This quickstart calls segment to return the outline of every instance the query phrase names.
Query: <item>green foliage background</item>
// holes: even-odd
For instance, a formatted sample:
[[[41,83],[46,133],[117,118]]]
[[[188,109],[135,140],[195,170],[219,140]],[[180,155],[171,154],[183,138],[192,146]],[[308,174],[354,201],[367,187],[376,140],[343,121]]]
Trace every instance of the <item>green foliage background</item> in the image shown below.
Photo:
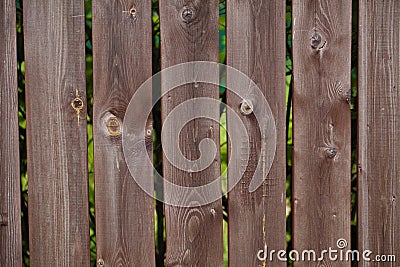
[[[23,266],[29,266],[28,217],[28,177],[26,165],[26,123],[25,100],[25,73],[23,27],[23,4],[21,0],[16,0],[17,12],[17,38],[19,113],[20,146],[21,168],[21,187],[22,193],[21,198],[23,246]],[[92,40],[92,19],[91,0],[84,0],[86,18],[85,22],[86,38],[86,69],[88,140],[88,170],[89,184],[90,238],[91,260],[92,266],[96,266],[95,212],[94,207],[94,181],[92,119],[93,109],[93,71]],[[292,156],[292,129],[291,104],[292,94],[290,89],[292,85],[291,24],[291,0],[287,0],[286,21],[286,34],[287,38],[286,49],[287,53],[286,62],[287,123],[287,241],[288,249],[291,249],[291,214],[290,210],[291,196]],[[352,116],[352,223],[352,249],[356,248],[356,210],[356,138],[357,112],[356,108],[357,78],[357,12],[358,8],[357,1],[353,1],[353,31],[352,64],[352,100],[351,104]],[[161,202],[155,202],[155,233],[157,266],[164,266],[165,244],[165,226],[163,206]],[[152,16],[153,26],[153,73],[160,71],[160,32],[158,0],[152,0],[153,6]],[[161,124],[160,106],[158,104],[153,111],[154,139],[153,149],[154,153],[154,167],[162,174],[162,150],[160,142]],[[226,0],[220,0],[219,8],[220,18],[220,63],[226,63]],[[227,142],[224,127],[226,122],[225,111],[221,116],[221,172],[225,173],[227,166]],[[227,199],[223,198],[224,210],[224,259],[226,267],[228,258],[227,235]],[[221,101],[225,101],[225,89],[221,86],[220,93]]]

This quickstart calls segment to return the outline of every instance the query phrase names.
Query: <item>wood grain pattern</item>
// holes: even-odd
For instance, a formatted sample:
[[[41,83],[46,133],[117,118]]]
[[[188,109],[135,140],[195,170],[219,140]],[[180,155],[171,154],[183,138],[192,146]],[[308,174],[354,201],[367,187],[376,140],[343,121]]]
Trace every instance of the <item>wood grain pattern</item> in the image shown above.
[[[350,245],[350,176],[351,162],[350,109],[349,102],[351,86],[350,81],[351,47],[351,1],[307,0],[303,1],[297,0],[293,2],[293,75],[294,81],[293,104],[293,140],[294,144],[293,157],[293,247],[300,251],[304,249],[314,249],[318,252],[329,247],[336,248],[337,239],[344,238]],[[321,263],[327,266],[350,266],[350,262],[328,261],[326,256],[324,262],[299,262],[294,266],[316,266]]]
[[[29,178],[29,212],[30,262],[31,266],[89,266],[89,229],[87,173],[87,129],[86,124],[85,51],[84,7],[82,1],[48,1],[32,0],[24,3],[24,15],[26,74],[27,141],[28,172]],[[76,110],[80,111],[79,118]]]
[[[154,199],[149,196],[136,184],[127,167],[123,154],[121,132],[122,123],[128,103],[136,90],[152,74],[151,61],[151,1],[110,1],[101,0],[93,2],[94,102],[94,140],[95,174],[96,233],[98,265],[109,266],[155,266],[154,227]],[[138,157],[137,161],[146,160]],[[151,140],[148,146],[151,151]],[[151,103],[143,103],[143,105],[151,105]],[[151,175],[147,179],[153,179]]]
[[[245,174],[239,183],[229,194],[229,266],[286,266],[285,262],[269,261],[263,262],[257,259],[258,251],[265,248],[278,250],[286,248],[285,208],[286,184],[285,167],[286,169],[285,120],[286,93],[285,84],[285,1],[232,0],[227,2],[227,64],[247,74],[259,86],[269,103],[274,116],[277,130],[277,144],[276,153],[272,167],[262,186],[252,193],[249,192],[249,185],[261,153],[262,140],[255,116],[244,116],[240,114],[239,108],[242,100],[233,93],[227,91],[227,104],[235,110],[243,120],[249,134],[250,150],[250,155]],[[229,167],[228,172],[228,183],[231,175],[239,171]],[[229,127],[231,119],[228,112],[227,122]],[[230,82],[228,77],[228,88]]]
[[[0,266],[22,266],[21,226],[20,187],[19,162],[18,109],[17,61],[16,54],[16,14],[15,1],[8,0],[0,2],[0,42],[0,104],[0,135],[2,140],[0,142],[0,255]]]
[[[185,62],[200,60],[218,62],[219,50],[219,35],[218,0],[204,1],[194,0],[188,1],[172,0],[170,1],[160,1],[162,68]],[[188,208],[165,206],[167,250],[165,266],[223,266],[222,229],[222,212],[221,199],[212,203],[198,207]],[[192,160],[200,158],[198,146],[200,141],[204,138],[211,138],[215,143],[219,144],[219,125],[215,122],[205,119],[195,119],[187,124],[181,131],[179,142],[183,155]],[[216,159],[207,169],[196,173],[189,173],[178,169],[169,162],[165,156],[163,163],[165,179],[182,186],[197,186],[211,182],[220,175],[219,148],[217,144],[218,150]],[[171,92],[162,99],[162,115],[164,121],[172,109],[186,100],[203,96],[218,99],[220,94],[217,86],[199,83],[182,86]],[[185,201],[191,196],[179,195],[179,200]],[[192,109],[187,109],[188,113],[194,116],[198,113]],[[167,142],[163,149],[172,149],[165,146],[171,146]],[[218,117],[219,108],[214,109]]]
[[[359,266],[397,266],[400,255],[400,210],[398,202],[400,192],[400,101],[400,2],[395,0],[387,1],[380,1],[360,0],[359,5],[359,124],[358,160],[359,204],[358,208],[359,250],[372,250],[372,259],[377,255],[396,255],[397,263],[391,262],[384,263],[370,262],[362,262]]]

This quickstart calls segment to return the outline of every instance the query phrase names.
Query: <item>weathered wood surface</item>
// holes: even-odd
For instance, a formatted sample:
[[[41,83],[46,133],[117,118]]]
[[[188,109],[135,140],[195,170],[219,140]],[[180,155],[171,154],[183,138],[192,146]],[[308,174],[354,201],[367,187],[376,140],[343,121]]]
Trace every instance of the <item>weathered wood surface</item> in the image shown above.
[[[329,247],[336,248],[337,239],[344,238],[350,245],[350,187],[351,161],[350,110],[351,80],[350,75],[351,53],[351,1],[297,0],[293,2],[293,67],[294,89],[293,96],[293,139],[294,143],[293,158],[293,247],[300,251],[304,249],[314,249],[318,252]],[[325,256],[324,264],[328,266],[350,266],[349,262],[329,262]],[[295,266],[317,266],[318,262],[299,262]]]
[[[219,50],[219,33],[218,4],[218,0],[204,1],[160,1],[162,69],[180,63],[200,60],[218,62]],[[212,203],[197,207],[187,208],[165,205],[166,225],[167,253],[165,262],[166,266],[223,266],[222,229],[222,212],[221,199]],[[200,157],[198,146],[200,141],[207,137],[212,139],[218,147],[216,159],[208,168],[200,172],[192,173],[182,171],[175,167],[164,157],[164,178],[178,185],[193,187],[209,183],[220,175],[219,145],[219,123],[204,119],[195,119],[187,124],[179,135],[179,142],[183,155],[190,160],[194,160]],[[162,99],[162,108],[163,122],[174,107],[189,99],[201,97],[219,98],[219,87],[200,83],[182,86],[171,92]],[[186,112],[195,116],[201,111],[188,108]],[[178,201],[186,201],[190,196],[180,194]],[[164,143],[164,149],[172,149],[170,143]],[[215,108],[214,112],[218,115],[219,108]],[[211,108],[204,105],[204,109]]]
[[[398,263],[400,256],[400,207],[398,203],[400,195],[400,56],[400,2],[395,0],[387,1],[377,1],[361,0],[359,4],[359,101],[358,109],[359,113],[358,154],[358,188],[359,194],[358,208],[359,250],[372,250],[371,259],[377,255],[395,255]],[[360,266],[399,266],[395,263],[362,262]]]
[[[106,266],[155,266],[154,229],[154,199],[149,196],[136,184],[128,169],[123,155],[121,134],[122,124],[128,103],[136,90],[152,74],[151,61],[151,46],[152,42],[151,19],[151,1],[137,1],[133,5],[131,1],[109,1],[101,0],[93,2],[93,6],[94,108],[94,138],[96,227],[97,263]],[[135,160],[144,162],[145,158],[138,158]],[[151,103],[143,103],[143,105],[151,105]],[[151,143],[147,146],[151,149]]]
[[[26,74],[27,143],[29,184],[29,212],[30,262],[31,266],[89,266],[89,232],[87,166],[87,146],[85,68],[85,48],[84,9],[82,1],[47,1],[32,0],[24,3],[24,19]]]
[[[17,61],[16,56],[16,14],[15,1],[7,0],[0,3],[0,85],[0,134],[1,138],[0,145],[0,247],[0,266],[22,266],[21,223],[20,193],[19,158],[18,111]]]
[[[268,266],[286,266],[285,262],[273,261],[262,262],[257,257],[257,252],[267,246],[269,250],[273,249],[278,250],[286,248],[285,208],[286,190],[286,178],[285,173],[286,163],[285,124],[286,92],[285,87],[285,1],[232,0],[227,2],[227,64],[245,73],[259,86],[270,105],[274,116],[277,130],[277,145],[275,158],[269,174],[264,179],[263,185],[255,191],[250,194],[249,189],[250,182],[262,152],[262,140],[255,116],[244,116],[240,114],[239,108],[242,100],[232,92],[227,92],[227,104],[235,110],[242,118],[244,124],[249,133],[250,151],[248,166],[242,179],[229,194],[229,266],[260,266],[264,264]],[[238,170],[228,167],[228,183],[231,178]],[[228,114],[227,123],[234,120]],[[230,83],[228,75],[228,88]]]

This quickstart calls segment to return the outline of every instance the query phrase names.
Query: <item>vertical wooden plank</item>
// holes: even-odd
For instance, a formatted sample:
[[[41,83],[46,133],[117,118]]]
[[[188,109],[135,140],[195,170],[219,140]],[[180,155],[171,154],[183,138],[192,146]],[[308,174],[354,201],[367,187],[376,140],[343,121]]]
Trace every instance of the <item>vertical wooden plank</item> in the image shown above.
[[[24,3],[24,13],[26,76],[27,140],[28,173],[29,177],[29,212],[30,260],[31,266],[89,266],[89,232],[87,174],[87,131],[86,126],[85,51],[84,10],[83,1],[48,1],[32,0]]]
[[[0,37],[0,60],[1,64],[0,77],[0,135],[2,140],[0,143],[0,241],[0,266],[22,266],[21,224],[19,159],[18,112],[18,96],[16,46],[16,14],[15,1],[6,0],[0,3]]]
[[[262,152],[261,146],[262,140],[258,124],[255,116],[243,116],[239,110],[241,99],[233,93],[228,91],[227,96],[227,104],[239,114],[249,134],[250,155],[246,170],[242,179],[229,194],[229,266],[260,266],[264,264],[268,266],[285,266],[286,263],[275,260],[262,263],[257,257],[258,251],[266,248],[278,250],[286,248],[285,208],[286,184],[285,170],[286,166],[285,123],[286,94],[285,85],[285,1],[232,0],[227,2],[227,61],[228,65],[237,69],[249,76],[259,87],[269,103],[274,116],[277,130],[277,146],[274,161],[268,176],[263,177],[264,181],[261,187],[250,194],[249,189],[250,182]],[[238,170],[228,168],[228,182]],[[228,112],[227,122],[229,127],[231,119]],[[230,83],[230,77],[228,76],[228,88]]]
[[[359,125],[358,135],[359,139],[358,153],[359,157],[358,173],[359,189],[358,225],[359,233],[359,250],[372,250],[371,260],[377,255],[395,255],[398,263],[400,256],[400,210],[398,202],[400,194],[400,103],[400,2],[395,0],[387,1],[360,0],[359,5]],[[399,266],[395,263],[362,262],[361,266]]]
[[[173,0],[169,1],[160,1],[162,69],[177,64],[192,61],[207,61],[218,62],[219,52],[219,33],[218,1],[214,0],[208,1],[190,1]],[[166,266],[223,266],[222,227],[222,210],[221,199],[206,205],[188,208],[165,205],[167,250]],[[163,163],[165,179],[175,184],[191,187],[206,184],[220,176],[219,143],[219,123],[204,119],[195,119],[187,124],[181,131],[179,143],[184,156],[191,160],[197,159],[201,156],[198,147],[200,141],[204,138],[211,138],[218,147],[217,156],[214,162],[205,170],[195,173],[190,173],[180,170],[172,165],[165,156]],[[217,86],[200,83],[181,86],[174,91],[168,93],[168,97],[162,98],[162,115],[164,121],[172,109],[187,100],[200,97],[219,98],[219,90]],[[164,149],[172,149],[172,143],[163,143]],[[189,108],[186,112],[195,116],[198,112]],[[179,199],[184,200],[191,197],[179,195]],[[218,115],[219,107],[214,110]]]
[[[151,61],[151,46],[152,42],[151,17],[151,1],[110,1],[101,0],[93,2],[93,40],[94,72],[94,137],[95,177],[96,230],[97,252],[98,264],[106,266],[155,266],[154,229],[154,200],[143,191],[136,183],[129,172],[123,155],[121,131],[122,123],[128,103],[136,90],[152,74]],[[145,105],[149,106],[152,103],[143,103],[143,111]],[[137,161],[146,160],[138,157]]]
[[[293,138],[294,144],[293,163],[293,247],[298,250],[313,249],[318,253],[330,247],[336,248],[337,240],[343,238],[350,244],[350,177],[351,165],[350,106],[351,84],[350,79],[351,51],[351,1],[339,0],[332,1],[322,0],[294,0],[293,5],[293,76],[294,80],[293,105]],[[326,255],[323,263],[329,266],[350,266],[349,262],[330,261]],[[300,266],[317,266],[316,262],[294,264]]]

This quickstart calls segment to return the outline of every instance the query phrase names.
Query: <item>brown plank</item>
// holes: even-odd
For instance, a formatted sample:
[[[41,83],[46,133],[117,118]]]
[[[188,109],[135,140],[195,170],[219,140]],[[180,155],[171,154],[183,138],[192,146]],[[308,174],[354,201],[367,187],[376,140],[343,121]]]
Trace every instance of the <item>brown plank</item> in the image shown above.
[[[30,260],[31,266],[89,266],[89,233],[87,171],[87,146],[85,68],[85,38],[83,1],[46,1],[32,0],[24,3],[24,15],[26,74],[27,141],[28,172],[29,178],[29,212]]]
[[[293,2],[293,73],[294,77],[293,108],[293,138],[294,142],[293,163],[293,247],[300,251],[304,249],[313,249],[320,253],[322,249],[336,248],[337,239],[344,238],[350,245],[350,178],[351,160],[350,111],[349,100],[351,87],[350,80],[351,40],[351,1],[297,0]],[[350,262],[330,261],[326,256],[323,263],[328,266],[349,266]],[[301,266],[317,266],[316,262],[302,262],[294,265]]]
[[[0,37],[0,60],[1,64],[0,73],[0,110],[0,135],[2,140],[0,143],[0,241],[0,266],[22,266],[21,226],[20,187],[19,162],[18,107],[18,96],[16,46],[16,14],[15,1],[9,1],[7,0],[0,3]]]
[[[391,262],[385,263],[369,262],[362,262],[359,266],[398,266],[400,255],[400,209],[398,203],[400,192],[400,101],[400,2],[395,0],[387,1],[374,1],[360,0],[359,5],[359,113],[358,180],[359,184],[358,221],[359,250],[372,250],[371,259],[378,255],[396,255],[397,263]]]
[[[219,52],[219,33],[218,4],[218,0],[204,1],[187,1],[174,0],[170,1],[160,1],[162,68],[185,62],[200,60],[218,62]],[[166,266],[223,266],[222,229],[222,212],[221,199],[206,205],[188,208],[165,205],[167,247]],[[219,124],[210,120],[202,119],[195,119],[187,124],[180,133],[179,145],[184,156],[191,160],[199,159],[200,155],[198,147],[200,140],[207,137],[219,144]],[[219,151],[219,145],[217,145],[218,149],[215,161],[206,169],[200,172],[189,173],[175,168],[164,155],[163,170],[165,179],[175,184],[188,187],[203,185],[216,179],[220,174]],[[217,99],[219,95],[219,90],[217,86],[200,83],[182,86],[173,91],[168,93],[168,97],[162,98],[162,114],[164,122],[172,109],[184,101],[202,96]],[[183,112],[192,116],[201,113],[203,109],[211,109],[205,106],[195,110],[188,108]],[[177,201],[184,201],[192,197],[189,195],[177,195]],[[163,149],[173,149],[171,142],[163,142]],[[218,115],[219,107],[210,111]],[[177,133],[173,130],[167,134],[170,137]],[[177,114],[177,120],[184,114]],[[166,91],[165,86],[161,90]]]
[[[260,157],[264,157],[271,152],[262,148],[262,136],[255,116],[245,116],[240,113],[239,108],[242,100],[232,92],[227,92],[227,104],[234,109],[241,118],[249,134],[250,152],[246,170],[241,180],[229,194],[229,266],[260,266],[264,264],[268,266],[286,266],[285,262],[272,261],[261,262],[257,257],[258,251],[265,248],[278,250],[286,248],[285,208],[286,184],[285,170],[286,166],[285,123],[286,93],[285,84],[285,1],[232,0],[227,2],[227,64],[246,74],[258,85],[270,105],[275,120],[277,131],[277,144],[275,157],[270,171],[268,175],[261,173],[255,175],[262,175],[263,183],[256,191],[250,193],[250,183]],[[239,171],[230,165],[228,169],[228,182]],[[229,129],[233,123],[233,119],[228,112],[227,121]],[[262,102],[258,99],[253,99],[255,107]],[[236,146],[238,142],[233,139],[229,146]],[[228,88],[231,83],[230,78],[234,78],[228,75]],[[250,87],[247,92],[251,94]]]
[[[98,265],[109,266],[155,266],[154,229],[154,199],[149,196],[137,185],[129,172],[123,155],[121,131],[122,123],[128,103],[136,90],[152,74],[151,61],[151,1],[110,1],[101,0],[93,2],[93,41],[94,73],[94,140],[96,225],[97,259]],[[138,163],[146,158],[137,158]],[[152,103],[143,103],[143,111],[145,106]],[[110,128],[106,125],[115,125]]]

